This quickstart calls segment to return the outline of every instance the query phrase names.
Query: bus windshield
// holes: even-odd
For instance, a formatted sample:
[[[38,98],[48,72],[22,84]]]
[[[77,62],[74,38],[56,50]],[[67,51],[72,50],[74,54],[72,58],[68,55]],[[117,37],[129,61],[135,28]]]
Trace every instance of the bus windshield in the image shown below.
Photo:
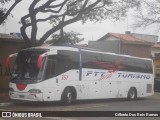
[[[24,51],[26,50],[19,52],[17,57],[16,62],[12,76],[13,78],[12,77],[12,82],[22,81],[24,82],[29,81],[26,83],[32,83],[40,81],[42,78],[43,66],[39,69],[37,66],[37,62],[39,55],[43,54],[43,53],[47,51],[42,50],[44,51],[34,51],[36,50],[32,51],[31,50],[29,51]],[[44,64],[44,59],[43,62]]]

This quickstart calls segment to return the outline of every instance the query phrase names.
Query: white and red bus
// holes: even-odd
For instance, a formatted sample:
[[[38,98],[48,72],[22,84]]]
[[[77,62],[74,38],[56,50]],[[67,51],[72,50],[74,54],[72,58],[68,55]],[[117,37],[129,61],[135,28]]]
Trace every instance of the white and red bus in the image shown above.
[[[75,47],[65,46],[48,46],[46,47],[38,47],[30,48],[22,50],[17,54],[10,55],[10,57],[17,56],[16,61],[12,75],[12,78],[9,84],[9,95],[11,99],[17,100],[40,101],[61,101],[65,104],[71,104],[75,100],[101,99],[112,98],[127,98],[130,100],[134,100],[137,98],[149,96],[154,94],[153,88],[154,84],[154,75],[153,62],[151,59],[141,58],[129,56],[103,52],[96,50]],[[6,62],[6,66],[9,62],[9,57]]]

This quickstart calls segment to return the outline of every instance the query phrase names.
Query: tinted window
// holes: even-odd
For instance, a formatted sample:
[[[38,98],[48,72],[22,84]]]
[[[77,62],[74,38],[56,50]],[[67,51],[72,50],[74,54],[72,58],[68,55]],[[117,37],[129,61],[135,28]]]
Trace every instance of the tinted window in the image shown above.
[[[98,69],[102,69],[101,66],[99,66],[98,62],[101,62],[101,54],[100,53],[96,53],[92,52],[82,51],[82,67],[85,68]]]
[[[56,68],[56,61],[54,59],[53,60],[51,56],[49,56],[48,59],[46,67],[45,75],[45,79],[48,79],[53,77],[56,76],[56,70],[55,72]]]
[[[60,74],[72,69],[79,69],[79,57],[78,52],[74,51],[69,51],[59,50],[58,52],[57,61],[58,65],[58,69],[57,70],[58,74]]]
[[[134,58],[122,56],[110,55],[105,55],[105,53],[102,57],[102,61],[105,61],[106,65],[108,68],[109,69],[113,69],[121,71],[136,72],[147,73],[151,73],[153,72],[152,67],[152,62],[150,60],[146,60],[142,59]]]
[[[151,73],[153,72],[152,67],[152,61],[148,60],[141,59],[128,57],[122,56],[113,55],[109,54],[96,53],[92,52],[82,51],[82,64],[83,68],[98,69],[112,70],[117,71],[123,71],[136,72],[147,73]]]
[[[48,59],[46,65],[45,79],[48,79],[59,75],[73,69],[79,69],[79,57],[78,52],[71,51],[59,50],[57,55],[52,55],[48,56]]]
[[[124,58],[123,63],[125,66],[122,70],[125,71],[139,72],[146,73],[152,73],[153,72],[152,67],[152,62],[150,60],[146,60],[134,58]]]

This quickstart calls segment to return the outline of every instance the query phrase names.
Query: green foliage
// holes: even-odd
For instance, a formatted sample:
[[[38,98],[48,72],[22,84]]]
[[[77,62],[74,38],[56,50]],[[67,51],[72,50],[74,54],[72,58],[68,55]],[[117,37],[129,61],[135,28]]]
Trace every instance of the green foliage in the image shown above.
[[[138,4],[137,0],[46,0],[43,4],[39,4],[40,0],[33,0],[29,8],[29,13],[23,17],[22,17],[21,21],[22,25],[21,30],[22,35],[28,47],[29,46],[35,46],[43,44],[43,43],[49,36],[58,31],[62,29],[68,25],[74,23],[80,20],[83,24],[84,23],[88,21],[95,22],[101,22],[108,19],[111,20],[115,20],[113,21],[119,20],[124,17],[126,16],[126,12],[131,8],[136,7]],[[54,27],[48,30],[47,32],[46,30],[38,42],[37,40],[38,26],[37,24],[44,24],[42,23],[48,21]],[[31,33],[30,35],[26,34],[26,30],[29,26],[31,29]],[[39,17],[37,16],[41,14],[49,15],[44,17],[38,18]],[[69,39],[67,37],[65,40]]]
[[[0,9],[0,18],[5,14],[4,10],[1,8]]]
[[[53,34],[52,39],[54,39],[49,42],[50,43],[54,44],[59,43],[66,43],[74,45],[75,44],[80,42],[84,40],[84,38],[80,38],[80,37],[82,34],[76,32],[70,31],[72,32],[64,32],[63,35],[64,36],[62,36],[58,34]]]
[[[20,29],[24,40],[25,40],[27,47],[42,45],[45,40],[51,35],[64,28],[68,25],[69,25],[78,21],[80,21],[84,23],[88,21],[95,22],[101,22],[105,20],[112,20],[116,21],[126,16],[127,11],[131,8],[137,7],[139,2],[138,0],[47,0],[42,2],[42,0],[32,0],[30,4],[27,14],[21,18],[21,22],[22,26]],[[62,42],[64,40],[73,44],[82,40],[77,37],[79,34],[72,32],[68,33],[64,33]],[[13,5],[8,10],[0,9],[0,25],[5,20],[12,10],[18,3],[22,1],[23,0],[15,0]],[[49,22],[53,27],[47,31],[44,31],[44,33],[39,40],[37,40],[38,28],[38,24],[42,24],[45,22]],[[0,1],[3,5],[4,4],[9,2],[13,0],[2,0]],[[26,33],[28,28],[31,28],[31,34]],[[61,38],[57,38],[58,41]],[[74,42],[73,40],[74,37]]]
[[[12,0],[0,0],[0,3],[4,5],[5,4],[11,1]]]
[[[4,16],[7,10],[6,9],[2,7],[1,9],[0,7],[0,19]],[[4,5],[8,0],[0,0],[0,4]],[[2,24],[6,22],[4,20],[4,22]]]
[[[9,15],[13,17],[13,14],[12,16],[11,12],[18,3],[22,1],[23,0],[15,0],[15,1],[11,6],[9,9],[3,8],[4,7],[0,8],[0,25],[3,25],[7,19],[7,18]],[[2,5],[2,6],[11,1],[13,0],[0,0],[0,2]]]

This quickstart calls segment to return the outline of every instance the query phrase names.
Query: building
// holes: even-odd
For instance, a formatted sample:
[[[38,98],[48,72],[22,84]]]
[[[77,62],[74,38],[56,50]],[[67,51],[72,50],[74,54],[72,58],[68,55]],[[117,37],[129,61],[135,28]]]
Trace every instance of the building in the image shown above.
[[[105,35],[101,38],[96,41],[93,41],[89,42],[88,46],[92,48],[99,49],[106,52],[113,52],[113,53],[129,55],[138,57],[149,58],[151,57],[151,46],[154,45],[155,39],[154,42],[147,41],[149,40],[147,39],[146,41],[142,39],[140,39],[140,34],[138,39],[136,36],[135,38],[136,34],[133,35],[129,32],[124,33],[126,34],[113,33],[109,33]],[[144,39],[144,36],[143,37]]]
[[[155,84],[154,89],[159,91],[160,89],[160,44],[158,43],[157,43],[153,46],[152,47],[152,54],[151,52],[154,63],[154,70]]]
[[[9,54],[12,54],[17,52],[25,46],[25,44],[23,40],[20,36],[16,36],[16,34],[1,34],[0,32],[0,88],[8,88],[10,75],[9,72],[5,67],[5,61]],[[13,64],[13,61],[10,63]]]
[[[152,35],[144,34],[130,33],[130,32],[128,33],[135,37],[140,39],[143,40],[154,43],[157,43],[159,37],[156,35]]]
[[[155,43],[152,47],[151,53],[153,58],[157,55],[155,54],[159,54],[160,52],[160,43]]]

